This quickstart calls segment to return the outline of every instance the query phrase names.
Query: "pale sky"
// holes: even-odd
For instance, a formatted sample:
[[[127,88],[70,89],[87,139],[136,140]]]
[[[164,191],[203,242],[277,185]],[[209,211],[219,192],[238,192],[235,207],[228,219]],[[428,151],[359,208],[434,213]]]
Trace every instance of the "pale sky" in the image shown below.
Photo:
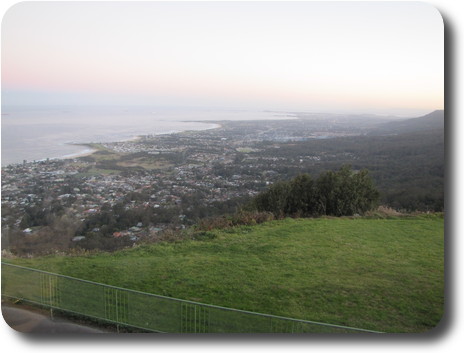
[[[444,36],[443,21],[438,11],[429,4],[416,2],[308,2],[25,2],[14,5],[4,14],[1,33],[2,105],[22,105],[49,104],[186,106],[328,112],[355,112],[406,115],[416,115],[444,108]]]

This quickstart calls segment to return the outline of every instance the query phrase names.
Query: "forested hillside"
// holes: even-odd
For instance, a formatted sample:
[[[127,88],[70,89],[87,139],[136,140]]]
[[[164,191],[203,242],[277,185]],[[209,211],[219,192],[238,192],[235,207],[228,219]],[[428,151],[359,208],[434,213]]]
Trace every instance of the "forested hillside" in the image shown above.
[[[386,133],[393,133],[402,134],[412,132],[422,131],[437,130],[444,130],[444,110],[436,110],[422,117],[407,119],[399,121],[394,121],[385,123],[374,129],[373,134]]]
[[[292,159],[296,162],[294,166],[284,165],[275,169],[280,173],[287,175],[289,179],[301,173],[307,173],[316,177],[322,172],[338,169],[341,165],[350,164],[355,170],[368,169],[380,193],[380,202],[394,208],[410,211],[419,210],[425,211],[429,210],[442,211],[444,206],[445,136],[443,126],[443,111],[438,111],[422,118],[410,119],[400,122],[391,123],[400,133],[395,133],[381,129],[375,129],[369,135],[323,139],[315,139],[281,144],[279,148],[275,148],[273,143],[263,143],[264,155]],[[319,156],[317,160],[307,161],[307,156]],[[407,126],[404,131],[399,129]]]

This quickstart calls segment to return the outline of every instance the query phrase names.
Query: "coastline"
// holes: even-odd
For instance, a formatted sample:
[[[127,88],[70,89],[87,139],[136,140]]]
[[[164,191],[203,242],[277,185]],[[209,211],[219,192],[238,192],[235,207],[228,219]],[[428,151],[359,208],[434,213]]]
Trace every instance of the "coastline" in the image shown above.
[[[135,142],[149,136],[157,136],[175,134],[179,134],[186,133],[190,131],[203,131],[221,128],[223,126],[216,122],[209,125],[215,125],[204,129],[194,130],[189,129],[185,130],[180,130],[172,131],[149,135],[141,135],[135,136],[131,138],[115,141],[109,143],[124,142]],[[83,152],[78,152],[60,157],[54,158],[52,159],[73,159],[92,155],[99,150],[91,147],[93,145],[102,143],[98,142],[94,143],[71,144],[69,145],[80,146],[84,146],[88,147],[87,149],[82,151]],[[200,123],[205,123],[201,121],[197,121]]]
[[[63,155],[65,156],[53,158],[54,159],[63,159],[65,160],[78,158],[92,155],[94,153],[98,150],[96,149],[87,149],[80,152],[77,152],[73,154]],[[78,144],[80,145],[74,145],[77,146],[88,146],[84,144],[82,145]]]
[[[91,155],[98,151],[98,149],[92,147],[92,145],[103,143],[103,141],[99,142],[77,143],[62,143],[65,145],[78,147],[76,146],[86,147],[83,150],[65,154],[60,156],[52,157],[44,157],[39,159],[25,160],[29,163],[42,162],[48,160],[70,160]],[[159,133],[151,134],[141,134],[128,138],[120,139],[116,139],[108,143],[125,142],[134,142],[148,136],[156,136],[174,134],[179,134],[184,133],[190,131],[202,131],[220,128],[222,125],[217,122],[203,121],[194,121],[208,126],[200,129],[193,129],[189,128],[184,130],[171,130]],[[0,165],[1,168],[21,164],[24,162],[18,161]],[[187,122],[192,122],[190,121],[184,121]]]

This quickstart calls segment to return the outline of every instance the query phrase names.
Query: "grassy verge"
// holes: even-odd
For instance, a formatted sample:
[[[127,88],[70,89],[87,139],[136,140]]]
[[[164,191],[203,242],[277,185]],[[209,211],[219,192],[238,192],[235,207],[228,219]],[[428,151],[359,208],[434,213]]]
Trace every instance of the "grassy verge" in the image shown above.
[[[146,245],[117,252],[83,256],[56,256],[28,259],[8,259],[13,263],[136,290],[229,307],[278,315],[389,332],[424,332],[437,325],[443,313],[444,293],[444,227],[443,216],[432,215],[403,218],[381,219],[354,218],[289,219],[270,222],[255,226],[212,231],[208,233],[208,239]]]
[[[105,175],[114,174],[119,174],[123,170],[127,168],[140,168],[148,170],[153,170],[166,169],[172,167],[174,164],[160,155],[151,155],[147,153],[133,153],[127,152],[125,153],[112,151],[111,149],[107,148],[100,144],[93,143],[84,145],[96,150],[91,155],[82,157],[80,158],[86,161],[95,162],[96,166],[90,169],[86,174],[91,175],[101,174]]]

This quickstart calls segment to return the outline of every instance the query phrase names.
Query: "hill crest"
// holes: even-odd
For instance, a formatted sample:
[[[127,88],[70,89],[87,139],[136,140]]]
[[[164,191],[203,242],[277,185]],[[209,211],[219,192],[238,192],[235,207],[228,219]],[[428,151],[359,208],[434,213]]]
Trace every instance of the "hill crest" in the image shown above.
[[[421,117],[411,118],[399,121],[394,121],[383,124],[379,128],[375,133],[406,133],[423,131],[434,130],[444,130],[444,110],[436,110]]]

